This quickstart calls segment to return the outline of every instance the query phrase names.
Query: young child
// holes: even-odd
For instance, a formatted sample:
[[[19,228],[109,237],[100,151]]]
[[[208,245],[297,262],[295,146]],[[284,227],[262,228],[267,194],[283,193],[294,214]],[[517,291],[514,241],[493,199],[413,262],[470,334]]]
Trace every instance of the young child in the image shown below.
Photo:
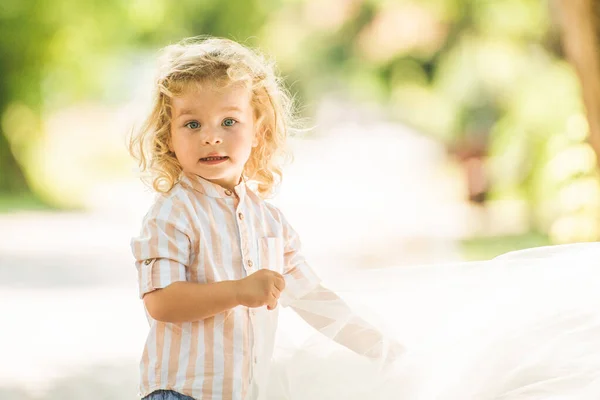
[[[141,232],[131,243],[138,273],[140,296],[144,301],[150,328],[141,361],[140,395],[145,399],[257,399],[259,390],[258,365],[270,359],[278,301],[284,298],[311,325],[324,332],[340,314],[347,319],[331,336],[339,343],[362,355],[375,359],[383,356],[387,349],[383,335],[353,315],[338,296],[321,286],[319,278],[302,256],[299,237],[278,209],[263,200],[273,191],[281,176],[281,163],[286,136],[293,123],[291,102],[270,64],[256,52],[230,40],[214,38],[191,39],[166,47],[162,54],[152,111],[143,128],[132,137],[130,148],[143,170],[150,174],[152,185],[158,196],[143,220]],[[293,301],[312,299],[336,302],[336,314],[304,309]],[[391,361],[400,351],[400,345],[384,356]]]

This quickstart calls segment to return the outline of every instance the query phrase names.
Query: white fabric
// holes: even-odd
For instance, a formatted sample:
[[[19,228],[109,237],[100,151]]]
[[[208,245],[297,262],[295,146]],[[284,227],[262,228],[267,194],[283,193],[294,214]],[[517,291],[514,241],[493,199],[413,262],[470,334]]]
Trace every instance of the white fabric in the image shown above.
[[[281,302],[288,307],[281,307],[272,365],[268,353],[261,358],[257,370],[262,377],[258,387],[259,399],[318,400],[342,399],[467,400],[600,399],[600,242],[539,248],[509,253],[490,261],[377,269],[348,274],[324,285],[344,299],[340,300],[325,290],[300,299],[282,297]],[[299,314],[321,328],[318,333],[297,315]],[[265,325],[276,323],[277,318],[263,319]],[[407,350],[400,355],[398,344]],[[379,337],[373,332],[384,332]]]

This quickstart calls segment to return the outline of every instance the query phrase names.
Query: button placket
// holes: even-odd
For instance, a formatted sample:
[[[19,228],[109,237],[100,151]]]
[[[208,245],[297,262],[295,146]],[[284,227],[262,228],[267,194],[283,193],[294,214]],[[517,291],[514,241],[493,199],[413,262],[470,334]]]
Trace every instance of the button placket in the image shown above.
[[[254,262],[251,257],[252,257],[251,249],[249,245],[249,236],[247,227],[244,221],[245,217],[241,207],[242,201],[236,211],[237,211],[238,222],[237,224],[239,233],[242,252],[242,258],[244,263],[244,267],[248,275],[255,272]]]

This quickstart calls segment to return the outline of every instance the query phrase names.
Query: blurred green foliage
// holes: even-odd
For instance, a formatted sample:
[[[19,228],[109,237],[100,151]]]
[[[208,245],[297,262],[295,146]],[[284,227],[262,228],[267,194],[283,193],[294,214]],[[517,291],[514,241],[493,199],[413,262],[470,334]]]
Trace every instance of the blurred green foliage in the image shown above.
[[[547,2],[536,0],[230,0],[225,3],[214,0],[107,0],[102,2],[89,0],[3,0],[0,6],[0,193],[26,192],[29,188],[46,200],[62,206],[73,205],[56,194],[39,159],[45,150],[42,115],[80,101],[99,99],[108,103],[122,100],[123,63],[136,62],[134,55],[139,54],[147,60],[157,48],[188,36],[206,34],[229,37],[260,48],[277,59],[280,70],[307,113],[314,112],[315,102],[302,101],[333,93],[359,101],[376,100],[389,111],[389,115],[435,137],[453,149],[472,137],[483,138],[489,150],[489,167],[493,184],[492,199],[523,199],[530,205],[530,229],[548,233],[555,242],[598,238],[600,193],[595,156],[585,142],[588,133],[578,82],[570,66],[563,59],[558,32],[550,17]]]
[[[516,235],[481,237],[471,238],[462,240],[459,247],[462,255],[466,261],[473,261],[488,260],[511,251],[514,251],[543,246],[547,246],[552,244],[548,236],[537,233],[529,232],[524,234]]]

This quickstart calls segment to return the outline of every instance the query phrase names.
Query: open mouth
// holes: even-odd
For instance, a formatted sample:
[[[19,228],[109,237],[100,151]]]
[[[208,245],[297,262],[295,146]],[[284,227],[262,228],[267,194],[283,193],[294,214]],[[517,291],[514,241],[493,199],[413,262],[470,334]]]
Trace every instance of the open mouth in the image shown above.
[[[220,164],[224,162],[230,158],[226,156],[212,156],[208,157],[200,158],[198,161],[204,165],[213,165]]]
[[[225,160],[229,158],[228,156],[213,156],[209,157],[201,158],[200,161],[206,162],[217,161],[221,161]]]

